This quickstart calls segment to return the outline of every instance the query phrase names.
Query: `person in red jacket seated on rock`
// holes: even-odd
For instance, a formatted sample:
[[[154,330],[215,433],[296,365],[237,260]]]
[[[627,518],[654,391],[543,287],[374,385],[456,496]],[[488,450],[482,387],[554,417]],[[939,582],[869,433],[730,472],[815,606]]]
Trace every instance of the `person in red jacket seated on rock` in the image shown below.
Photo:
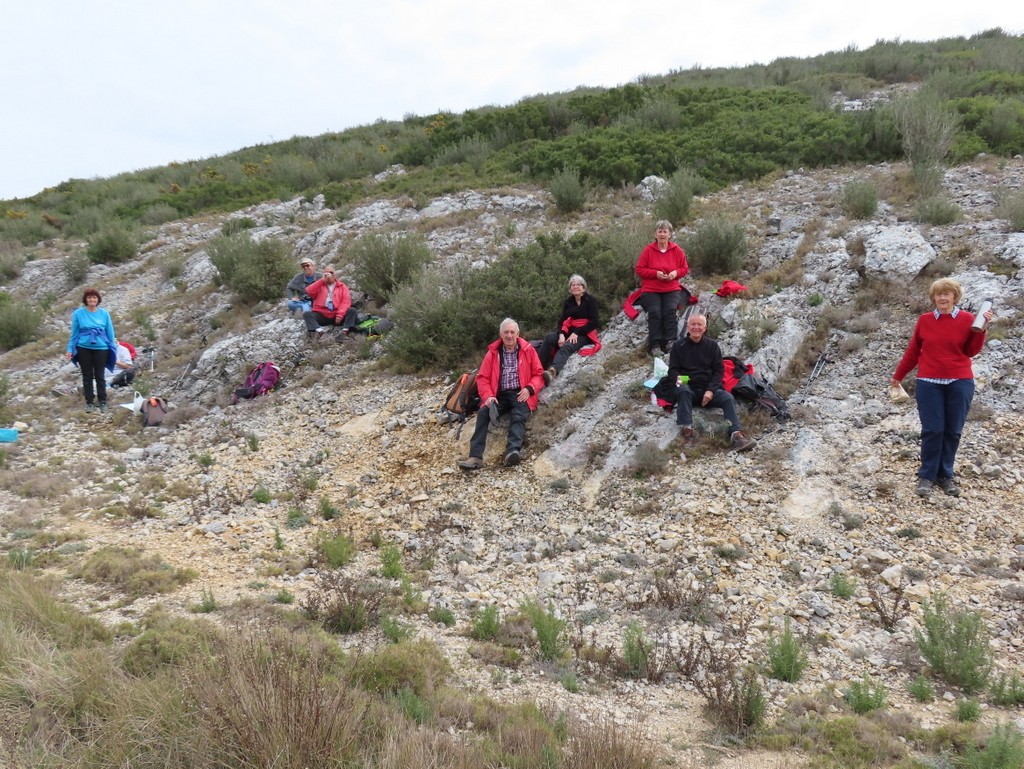
[[[481,402],[473,435],[470,442],[470,456],[457,464],[466,471],[481,470],[489,425],[503,414],[511,414],[503,463],[507,468],[520,463],[527,418],[537,405],[539,392],[544,388],[543,369],[535,347],[519,337],[519,325],[514,319],[506,318],[499,326],[500,338],[489,345],[477,375],[476,382]]]
[[[671,223],[666,220],[659,220],[655,226],[656,240],[644,248],[639,257],[634,271],[641,280],[641,291],[640,302],[647,314],[648,326],[647,351],[653,354],[659,347],[662,353],[668,352],[676,340],[678,332],[677,308],[684,302],[684,289],[680,281],[689,271],[685,254],[682,248],[669,240],[673,231]]]
[[[334,267],[329,265],[324,268],[322,277],[306,287],[306,293],[312,298],[312,309],[303,313],[303,317],[309,338],[324,333],[324,326],[339,326],[347,334],[357,325],[358,319],[357,312],[352,306],[350,291],[344,283],[337,280]]]
[[[890,382],[890,386],[898,384],[917,366],[916,398],[921,427],[921,461],[916,489],[917,496],[929,497],[935,485],[949,496],[959,496],[960,488],[954,476],[954,463],[962,431],[974,395],[974,383],[971,359],[981,351],[986,337],[985,331],[992,317],[991,309],[986,312],[980,328],[973,327],[975,316],[957,306],[962,297],[962,288],[954,279],[942,278],[932,283],[928,294],[935,309],[919,316],[911,338]]]

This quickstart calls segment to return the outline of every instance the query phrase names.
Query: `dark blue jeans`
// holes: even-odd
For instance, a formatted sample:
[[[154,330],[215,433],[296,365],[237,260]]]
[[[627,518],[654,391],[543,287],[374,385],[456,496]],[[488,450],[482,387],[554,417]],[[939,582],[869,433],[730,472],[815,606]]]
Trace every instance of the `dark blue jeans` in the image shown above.
[[[975,388],[974,379],[959,379],[947,384],[938,384],[918,379],[916,383],[916,398],[921,427],[921,467],[918,474],[922,479],[933,480],[953,477],[955,459],[963,428],[972,401]]]
[[[676,420],[678,426],[692,426],[692,407],[700,404],[705,392],[696,393],[688,385],[682,385],[677,388]],[[713,397],[705,408],[721,408],[725,417],[731,426],[731,432],[741,431],[733,396],[724,389],[715,390]]]
[[[499,415],[510,413],[510,421],[506,448],[504,453],[514,450],[518,451],[522,449],[525,434],[526,422],[530,414],[529,406],[525,403],[517,400],[518,390],[507,390],[498,394],[497,403]],[[490,409],[486,406],[481,406],[477,418],[473,435],[470,442],[470,457],[483,458],[488,431],[490,424]]]
[[[677,310],[682,298],[681,290],[662,293],[646,292],[640,295],[640,303],[648,315],[648,339],[647,344],[648,350],[652,350],[662,344],[675,341],[678,333],[678,323]]]

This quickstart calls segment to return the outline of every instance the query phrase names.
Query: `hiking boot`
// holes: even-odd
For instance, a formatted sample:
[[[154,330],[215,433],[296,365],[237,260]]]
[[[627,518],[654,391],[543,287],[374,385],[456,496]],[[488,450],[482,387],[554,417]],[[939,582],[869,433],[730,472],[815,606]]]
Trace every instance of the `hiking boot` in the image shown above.
[[[756,446],[756,441],[747,437],[741,431],[737,431],[732,434],[730,444],[733,451],[740,452],[746,451],[752,449]]]
[[[670,352],[674,344],[674,340],[670,340],[661,343],[660,348],[662,352],[666,354]]]
[[[99,411],[101,414],[105,414],[107,411],[108,406],[106,402],[100,402],[98,407]]]
[[[517,450],[510,450],[504,457],[503,463],[505,467],[512,467],[518,465],[521,461],[521,453]]]
[[[482,458],[470,456],[466,459],[458,462],[458,466],[462,469],[468,471],[475,471],[483,468],[484,464]]]
[[[961,492],[959,485],[954,478],[937,478],[934,485],[937,486],[948,496],[958,497]]]
[[[915,492],[919,497],[926,498],[930,496],[932,492],[934,483],[930,480],[925,478],[919,478],[915,490]]]
[[[85,404],[85,411],[88,412],[92,412],[95,408],[95,404],[91,402],[89,402]]]
[[[543,378],[546,386],[550,386],[551,382],[555,379],[558,373],[554,367],[550,367],[543,372]]]

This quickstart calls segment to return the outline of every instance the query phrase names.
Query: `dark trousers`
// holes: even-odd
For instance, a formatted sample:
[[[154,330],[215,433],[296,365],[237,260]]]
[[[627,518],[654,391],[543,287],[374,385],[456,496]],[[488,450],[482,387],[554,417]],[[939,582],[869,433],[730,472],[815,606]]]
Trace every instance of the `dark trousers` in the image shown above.
[[[105,366],[107,362],[109,353],[108,349],[98,350],[80,347],[76,351],[78,361],[82,376],[84,397],[87,404],[92,404],[97,396],[100,403],[107,403],[105,372]]]
[[[652,350],[660,346],[676,340],[678,332],[678,324],[677,309],[682,298],[682,291],[672,291],[663,293],[644,292],[640,297],[640,304],[647,313],[648,327],[648,339],[647,344],[648,350]]]
[[[341,323],[336,324],[335,319],[327,317],[318,312],[310,310],[303,313],[303,319],[305,323],[307,331],[316,331],[319,327],[337,325],[344,330],[354,328],[358,322],[358,313],[353,307],[346,311]]]
[[[695,405],[699,406],[705,392],[696,393],[686,385],[677,387],[676,421],[679,426],[692,426],[692,410]],[[731,432],[736,432],[741,430],[736,410],[735,401],[732,394],[723,389],[715,390],[713,397],[705,408],[721,408],[725,417],[731,426]]]
[[[510,421],[506,448],[504,453],[514,450],[518,451],[522,449],[525,434],[526,422],[530,414],[529,406],[524,402],[518,402],[518,390],[507,390],[498,394],[496,403],[499,416],[506,413],[510,413]],[[470,457],[483,458],[488,431],[490,424],[490,408],[482,405],[478,413],[475,428],[470,443]]]
[[[559,374],[569,357],[584,347],[593,343],[588,338],[577,335],[578,340],[575,344],[567,341],[559,349],[558,344],[558,337],[560,332],[556,331],[545,335],[538,352],[542,367],[546,369],[553,366]]]
[[[917,379],[916,384],[916,398],[921,426],[921,467],[918,474],[921,479],[933,480],[953,477],[955,459],[964,424],[972,401],[975,388],[974,379],[959,379],[947,384],[938,384]]]

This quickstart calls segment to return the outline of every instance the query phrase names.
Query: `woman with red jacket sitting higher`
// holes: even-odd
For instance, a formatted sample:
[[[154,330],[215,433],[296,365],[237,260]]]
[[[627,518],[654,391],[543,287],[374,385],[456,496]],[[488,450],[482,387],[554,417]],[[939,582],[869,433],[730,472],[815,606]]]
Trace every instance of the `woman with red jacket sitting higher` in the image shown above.
[[[635,272],[641,280],[641,291],[640,302],[647,314],[648,324],[647,351],[652,354],[658,347],[663,352],[668,352],[677,337],[678,331],[677,307],[682,303],[684,289],[679,280],[689,272],[685,254],[681,247],[669,240],[673,230],[671,223],[666,220],[659,220],[655,226],[656,240],[644,248],[637,261]]]
[[[951,496],[958,496],[961,492],[952,472],[962,430],[974,395],[974,383],[971,359],[981,351],[985,340],[985,330],[992,317],[992,310],[986,311],[981,329],[973,328],[974,316],[957,305],[963,295],[961,286],[953,279],[943,278],[932,283],[928,294],[936,309],[919,317],[912,336],[889,385],[899,384],[908,373],[917,367],[916,398],[921,427],[921,461],[916,492],[920,497],[929,497],[935,485]]]

